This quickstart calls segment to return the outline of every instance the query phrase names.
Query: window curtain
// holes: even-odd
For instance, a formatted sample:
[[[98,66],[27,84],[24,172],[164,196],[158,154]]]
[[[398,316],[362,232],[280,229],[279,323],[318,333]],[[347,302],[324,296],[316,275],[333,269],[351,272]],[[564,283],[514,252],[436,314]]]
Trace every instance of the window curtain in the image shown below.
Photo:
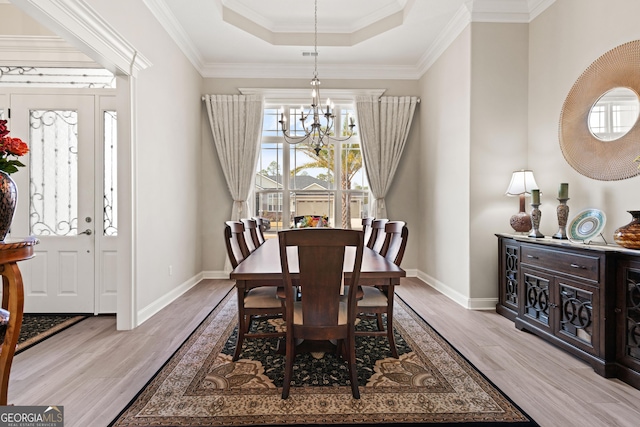
[[[374,199],[372,207],[373,216],[377,218],[387,218],[385,198],[392,181],[406,143],[418,99],[417,97],[391,97],[360,96],[356,98],[356,108],[366,172]]]
[[[231,220],[238,220],[242,218],[251,217],[247,201],[254,177],[256,165],[259,153],[259,144],[262,127],[264,99],[260,96],[226,95],[205,95],[204,99],[206,105],[215,147],[225,176],[229,191],[234,201],[231,214]]]

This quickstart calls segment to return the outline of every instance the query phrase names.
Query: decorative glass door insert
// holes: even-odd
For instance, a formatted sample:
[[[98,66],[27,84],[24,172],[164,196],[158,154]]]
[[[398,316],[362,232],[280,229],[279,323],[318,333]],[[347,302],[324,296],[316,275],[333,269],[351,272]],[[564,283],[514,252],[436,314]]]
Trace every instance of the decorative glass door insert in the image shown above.
[[[78,232],[78,130],[78,111],[64,110],[31,110],[29,126],[31,147],[30,176],[30,222],[31,232],[37,236],[75,236]]]

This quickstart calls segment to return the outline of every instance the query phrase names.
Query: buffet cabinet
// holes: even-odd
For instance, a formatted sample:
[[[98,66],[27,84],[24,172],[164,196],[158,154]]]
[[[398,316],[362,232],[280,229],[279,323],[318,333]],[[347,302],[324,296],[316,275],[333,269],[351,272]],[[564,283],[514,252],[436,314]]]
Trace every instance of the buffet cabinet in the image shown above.
[[[498,234],[499,248],[499,299],[496,309],[498,313],[514,321],[516,327],[535,334],[590,364],[597,373],[605,377],[616,377],[640,389],[640,251],[629,250],[613,245],[595,245],[575,244],[565,240]]]

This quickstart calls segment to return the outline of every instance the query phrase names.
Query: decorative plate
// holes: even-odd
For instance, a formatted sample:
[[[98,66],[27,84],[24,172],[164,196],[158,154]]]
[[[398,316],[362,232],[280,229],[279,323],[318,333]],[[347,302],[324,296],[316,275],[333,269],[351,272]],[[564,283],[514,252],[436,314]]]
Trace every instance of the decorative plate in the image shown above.
[[[590,241],[593,237],[598,236],[602,231],[606,222],[606,216],[601,210],[595,209],[585,209],[572,219],[569,225],[568,232],[570,239],[579,240],[586,242]]]

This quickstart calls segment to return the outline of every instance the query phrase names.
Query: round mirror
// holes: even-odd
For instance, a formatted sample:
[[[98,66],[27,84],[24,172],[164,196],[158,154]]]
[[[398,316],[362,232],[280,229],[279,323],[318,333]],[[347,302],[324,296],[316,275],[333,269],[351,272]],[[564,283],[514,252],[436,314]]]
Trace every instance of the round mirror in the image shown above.
[[[605,53],[590,65],[578,78],[569,92],[562,107],[559,124],[559,141],[563,156],[576,171],[590,178],[606,181],[626,179],[639,175],[638,163],[634,161],[640,154],[640,126],[638,101],[640,90],[640,40],[635,40],[616,47]]]
[[[588,124],[591,134],[596,138],[602,141],[613,141],[625,136],[635,124],[639,115],[640,101],[636,92],[626,87],[618,87],[608,91],[598,99],[596,103],[591,107],[588,118]]]

